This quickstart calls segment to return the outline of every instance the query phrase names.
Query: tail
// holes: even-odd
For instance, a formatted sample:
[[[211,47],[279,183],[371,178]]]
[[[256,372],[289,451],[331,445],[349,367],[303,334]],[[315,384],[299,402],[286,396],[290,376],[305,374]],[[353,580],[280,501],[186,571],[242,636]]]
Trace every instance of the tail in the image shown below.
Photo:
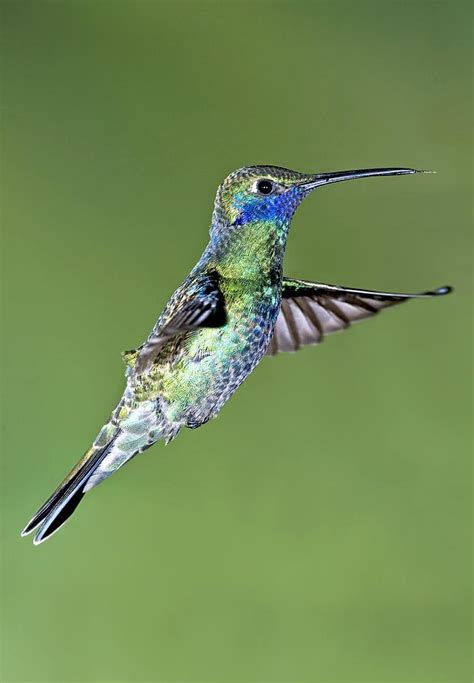
[[[62,526],[76,509],[86,492],[100,483],[137,455],[148,448],[159,439],[164,439],[166,443],[176,436],[182,424],[169,421],[163,414],[156,400],[146,400],[131,408],[122,398],[112,415],[112,419],[103,427],[94,443],[57,489],[38,511],[22,532],[23,537],[39,527],[34,539],[35,546],[48,538]]]
[[[50,497],[37,512],[21,533],[22,537],[28,535],[39,526],[40,527],[34,538],[34,544],[38,545],[52,535],[65,523],[75,510],[81,501],[87,489],[87,484],[91,476],[97,469],[112,449],[117,438],[121,432],[121,428],[117,428],[107,443],[99,448],[95,446],[91,447]]]

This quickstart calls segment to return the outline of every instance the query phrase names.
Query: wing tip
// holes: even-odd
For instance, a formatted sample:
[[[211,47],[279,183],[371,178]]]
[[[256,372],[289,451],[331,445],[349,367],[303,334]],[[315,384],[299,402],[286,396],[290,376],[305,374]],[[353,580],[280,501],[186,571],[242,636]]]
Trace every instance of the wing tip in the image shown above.
[[[432,294],[434,296],[443,296],[448,294],[454,291],[454,287],[447,285],[439,287],[438,288],[428,294]]]

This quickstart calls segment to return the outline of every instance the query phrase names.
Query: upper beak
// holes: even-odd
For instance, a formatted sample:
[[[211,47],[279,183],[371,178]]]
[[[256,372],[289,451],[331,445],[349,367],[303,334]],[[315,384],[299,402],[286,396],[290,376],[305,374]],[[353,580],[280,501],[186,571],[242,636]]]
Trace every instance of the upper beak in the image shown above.
[[[373,176],[387,176],[420,173],[431,173],[431,171],[419,170],[408,168],[377,168],[375,169],[367,169],[351,170],[318,174],[311,177],[311,180],[303,182],[299,186],[304,189],[309,191],[317,187],[337,182]]]

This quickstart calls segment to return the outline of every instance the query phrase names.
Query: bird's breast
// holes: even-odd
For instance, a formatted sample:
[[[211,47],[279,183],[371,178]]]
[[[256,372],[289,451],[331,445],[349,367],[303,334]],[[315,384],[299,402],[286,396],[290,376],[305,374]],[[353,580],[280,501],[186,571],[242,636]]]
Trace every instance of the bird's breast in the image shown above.
[[[227,317],[227,323],[222,328],[205,328],[189,333],[182,341],[179,349],[163,374],[160,392],[167,402],[170,419],[195,427],[213,417],[253,369],[263,356],[269,344],[280,306],[279,294],[274,288],[262,286],[244,292],[233,283],[223,288]]]

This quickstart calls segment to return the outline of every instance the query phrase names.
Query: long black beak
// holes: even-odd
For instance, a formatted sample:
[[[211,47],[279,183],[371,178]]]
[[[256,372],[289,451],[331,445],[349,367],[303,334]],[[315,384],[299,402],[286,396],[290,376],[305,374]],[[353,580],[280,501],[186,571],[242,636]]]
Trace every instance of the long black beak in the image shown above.
[[[308,191],[324,185],[343,181],[375,176],[386,176],[401,175],[419,173],[432,173],[432,171],[419,170],[408,168],[377,168],[375,169],[367,169],[351,170],[318,174],[314,175],[311,180],[300,184],[301,187]]]

